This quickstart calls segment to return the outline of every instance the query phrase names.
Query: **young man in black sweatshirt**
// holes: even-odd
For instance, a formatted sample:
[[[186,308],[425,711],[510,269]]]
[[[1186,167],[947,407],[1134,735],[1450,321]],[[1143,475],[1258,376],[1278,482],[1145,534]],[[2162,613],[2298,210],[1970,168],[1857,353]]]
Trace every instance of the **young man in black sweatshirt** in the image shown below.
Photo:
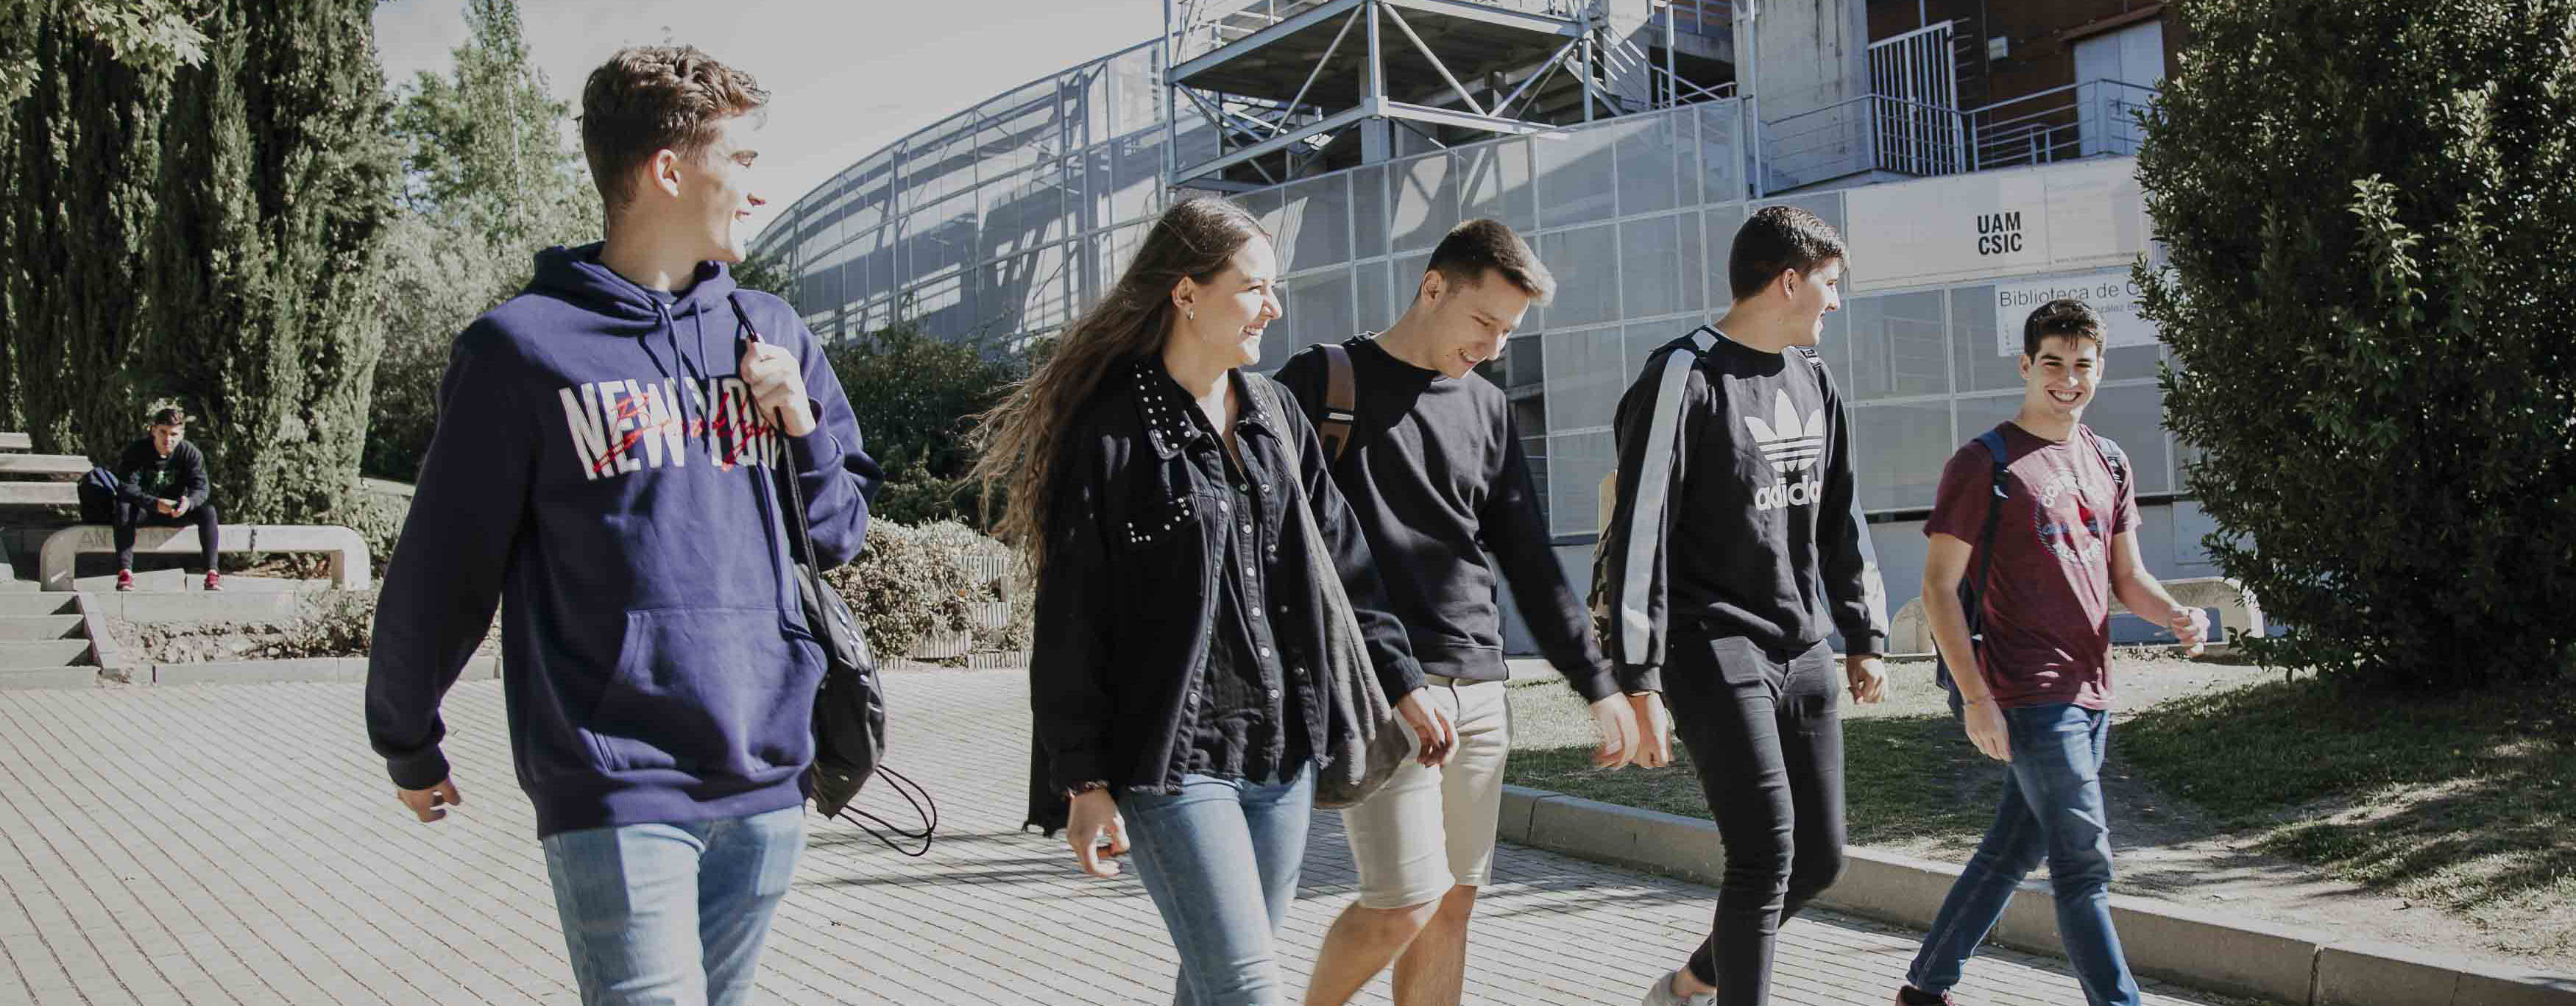
[[[1531,476],[1503,392],[1472,370],[1499,355],[1530,303],[1548,300],[1555,282],[1522,240],[1501,222],[1475,219],[1452,230],[1436,247],[1407,312],[1383,333],[1311,348],[1292,359],[1278,375],[1325,436],[1335,482],[1358,515],[1389,596],[1432,685],[1427,692],[1455,721],[1459,743],[1445,767],[1405,764],[1381,792],[1343,814],[1362,893],[1329,930],[1308,988],[1308,1004],[1339,1006],[1392,962],[1397,1006],[1453,1005],[1461,999],[1468,919],[1492,861],[1510,729],[1494,567],[1499,566],[1545,655],[1590,703],[1603,741],[1593,760],[1604,767],[1624,765],[1639,748],[1634,710],[1591,637],[1588,620],[1550,549]]]
[[[188,417],[180,408],[160,408],[152,417],[149,435],[126,446],[114,470],[118,485],[112,511],[113,538],[118,562],[117,591],[135,590],[132,572],[138,527],[196,526],[205,567],[204,590],[223,590],[216,565],[220,527],[216,511],[208,501],[210,484],[202,452],[184,439]]]
[[[1609,617],[1606,643],[1626,691],[1662,692],[1720,830],[1726,867],[1712,931],[1681,968],[1649,990],[1646,1006],[1684,1003],[1756,1006],[1766,1003],[1777,928],[1840,874],[1845,836],[1839,703],[1828,634],[1838,629],[1846,647],[1843,675],[1855,700],[1877,702],[1884,690],[1885,600],[1868,533],[1857,506],[1847,419],[1834,384],[1814,353],[1825,314],[1839,308],[1845,248],[1831,226],[1804,210],[1776,205],[1754,212],[1734,240],[1729,271],[1734,300],[1726,316],[1658,349],[1618,405],[1614,430],[1619,459],[1615,507],[1598,552]]]

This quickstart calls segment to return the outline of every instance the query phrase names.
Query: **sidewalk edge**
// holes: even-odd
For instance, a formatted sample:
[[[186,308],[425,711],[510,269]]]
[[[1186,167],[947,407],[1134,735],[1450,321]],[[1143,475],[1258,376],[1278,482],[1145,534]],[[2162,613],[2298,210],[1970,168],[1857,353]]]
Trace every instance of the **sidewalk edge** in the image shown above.
[[[2114,894],[2111,907],[2124,949],[2137,973],[2219,993],[2303,1006],[2576,1006],[2576,975],[2553,974],[2509,964],[2448,956],[2394,944],[2354,940],[2146,898]],[[1505,786],[1499,837],[1505,841],[1714,885],[1722,879],[1723,863],[1717,828],[1712,822],[1513,785]],[[1837,911],[1921,930],[1929,925],[1961,867],[1854,845],[1846,848],[1846,871],[1816,902]],[[2014,898],[1993,939],[2018,949],[2063,956],[2045,883],[2023,885],[2032,896]]]

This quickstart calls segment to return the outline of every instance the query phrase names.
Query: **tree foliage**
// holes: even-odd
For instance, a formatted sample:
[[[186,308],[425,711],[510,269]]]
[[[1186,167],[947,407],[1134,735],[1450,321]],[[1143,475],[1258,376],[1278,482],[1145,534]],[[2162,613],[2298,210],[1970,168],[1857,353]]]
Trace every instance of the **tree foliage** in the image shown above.
[[[8,42],[26,44],[27,93],[0,117],[0,327],[9,347],[0,362],[0,419],[29,431],[41,450],[109,457],[140,432],[146,402],[173,399],[192,412],[227,514],[246,520],[303,521],[335,513],[352,484],[381,329],[375,298],[394,167],[367,6],[281,0],[185,0],[181,2],[55,3],[16,8]],[[204,39],[196,65],[139,67],[129,60],[160,45],[184,55],[191,38],[147,14],[172,11]]]
[[[909,321],[839,343],[827,352],[855,413],[867,452],[881,465],[887,480],[877,500],[876,515],[906,524],[958,519],[974,524],[983,508],[977,486],[966,477],[974,456],[964,437],[972,418],[997,404],[1010,385],[1028,373],[1028,360],[1019,354],[991,353],[974,343],[948,342],[924,334]]]
[[[769,293],[793,301],[794,276],[781,264],[766,257],[755,254],[732,268],[729,273],[741,288]]]
[[[196,66],[204,60],[207,38],[189,19],[184,5],[176,0],[0,0],[0,105],[14,104],[32,93],[40,73],[35,56],[41,36],[46,30],[65,32],[100,46],[111,60],[140,73],[157,74],[182,65]]]
[[[566,138],[570,107],[550,97],[547,82],[530,60],[515,0],[469,0],[465,12],[470,37],[453,52],[453,65],[446,76],[425,72],[393,92],[392,134],[401,147],[403,169],[397,193],[401,216],[393,225],[380,310],[388,327],[364,461],[367,474],[407,481],[414,477],[436,423],[436,392],[454,336],[476,316],[520,290],[531,273],[534,253],[550,246],[591,242],[601,235],[601,210],[578,153]]]
[[[2265,661],[2428,687],[2563,674],[2576,633],[2564,601],[2576,595],[2576,357],[2567,320],[2576,292],[2576,90],[2576,0],[2195,0],[2181,9],[2194,44],[2148,116],[2138,172],[2171,269],[2148,272],[2142,308],[2175,350],[2176,365],[2165,377],[2168,424],[2199,451],[2187,482],[2219,529],[2208,542],[2217,564],[2253,589],[2290,635],[2254,645]]]

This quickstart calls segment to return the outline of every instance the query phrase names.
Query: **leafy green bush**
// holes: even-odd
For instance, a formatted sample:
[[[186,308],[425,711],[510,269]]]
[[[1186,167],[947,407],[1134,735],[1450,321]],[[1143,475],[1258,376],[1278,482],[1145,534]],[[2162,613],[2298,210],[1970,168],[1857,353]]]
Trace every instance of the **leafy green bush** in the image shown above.
[[[2218,566],[2253,589],[2290,634],[2248,645],[2268,665],[2346,672],[2407,686],[2448,687],[2563,674],[2576,631],[2563,603],[2576,592],[2576,357],[2565,318],[2576,292],[2576,76],[2576,0],[2195,0],[2180,10],[2193,46],[2147,116],[2138,172],[2170,273],[2142,270],[2144,315],[2159,325],[2177,360],[2164,379],[2168,425],[2199,452],[2186,481],[2218,528],[2207,543]]]

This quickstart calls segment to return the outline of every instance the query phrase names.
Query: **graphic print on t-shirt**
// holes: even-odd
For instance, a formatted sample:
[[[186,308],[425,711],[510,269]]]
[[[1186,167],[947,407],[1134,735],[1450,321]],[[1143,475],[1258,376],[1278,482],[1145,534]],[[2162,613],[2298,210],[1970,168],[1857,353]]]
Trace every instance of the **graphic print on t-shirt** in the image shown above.
[[[1786,388],[1777,390],[1774,414],[1768,422],[1757,414],[1742,417],[1755,445],[1776,475],[1785,477],[1793,473],[1802,473],[1795,482],[1755,487],[1755,510],[1766,511],[1812,504],[1822,492],[1822,482],[1811,471],[1824,452],[1824,412],[1820,405],[1802,421]]]
[[[2032,487],[2032,525],[2042,546],[2061,562],[2071,565],[2103,562],[2106,553],[2105,543],[2110,536],[2103,508],[2074,471],[2056,470],[2046,483]],[[2062,519],[2069,516],[2075,518],[2072,523]],[[2061,503],[2072,504],[2061,509]]]

